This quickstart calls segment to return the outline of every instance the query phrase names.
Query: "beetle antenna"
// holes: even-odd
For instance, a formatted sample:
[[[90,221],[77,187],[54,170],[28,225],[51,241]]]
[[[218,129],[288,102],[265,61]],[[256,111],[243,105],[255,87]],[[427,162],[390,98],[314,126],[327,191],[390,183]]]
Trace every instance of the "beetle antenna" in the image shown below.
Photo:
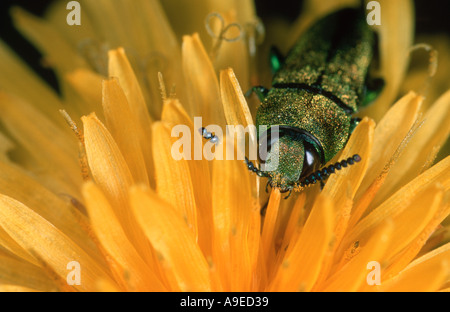
[[[269,176],[266,172],[262,171],[255,165],[250,161],[249,161],[247,157],[245,157],[245,163],[248,169],[249,170],[255,173],[260,177],[267,177]],[[267,190],[267,185],[266,188]]]
[[[355,164],[357,162],[361,161],[361,157],[357,154],[356,154],[351,157],[345,160],[340,161],[327,167],[325,167],[312,173],[302,180],[299,184],[301,187],[305,187],[314,184],[318,181],[322,182],[328,178],[331,174],[336,173],[336,170],[340,170],[347,167],[347,166]]]

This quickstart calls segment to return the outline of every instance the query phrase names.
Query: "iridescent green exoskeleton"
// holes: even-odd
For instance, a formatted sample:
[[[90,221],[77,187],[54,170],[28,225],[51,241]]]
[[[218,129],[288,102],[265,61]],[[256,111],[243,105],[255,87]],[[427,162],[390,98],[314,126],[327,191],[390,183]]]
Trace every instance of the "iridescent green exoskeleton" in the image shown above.
[[[260,86],[250,89],[259,96],[261,103],[256,116],[256,126],[264,125],[268,127],[268,131],[259,134],[259,141],[264,137],[267,141],[267,157],[265,162],[269,163],[276,155],[278,160],[277,170],[269,171],[261,171],[246,159],[247,167],[258,174],[269,178],[268,185],[279,188],[283,193],[299,186],[304,186],[323,180],[334,171],[360,160],[358,155],[325,168],[321,168],[344,147],[357,122],[352,116],[361,106],[373,100],[382,88],[382,80],[369,79],[368,73],[374,52],[375,35],[367,24],[363,10],[351,9],[344,9],[319,20],[300,38],[283,61],[275,52],[271,56],[271,63],[275,73],[270,91]],[[278,126],[278,137],[275,141],[270,138],[270,128],[274,126]]]

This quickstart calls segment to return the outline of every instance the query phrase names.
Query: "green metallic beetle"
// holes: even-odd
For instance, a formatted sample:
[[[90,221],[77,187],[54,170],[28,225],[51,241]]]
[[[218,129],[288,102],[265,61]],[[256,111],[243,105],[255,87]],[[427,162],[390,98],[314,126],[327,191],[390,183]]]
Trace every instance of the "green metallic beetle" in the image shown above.
[[[261,177],[268,177],[268,186],[279,188],[281,192],[290,192],[295,188],[302,187],[319,182],[323,185],[323,181],[331,174],[360,160],[359,154],[324,168],[321,168],[342,149],[360,119],[351,117],[358,109],[374,100],[381,90],[384,84],[382,79],[371,79],[368,74],[374,53],[375,35],[368,25],[362,9],[344,9],[327,16],[316,23],[300,38],[284,60],[274,50],[271,54],[271,68],[275,72],[270,90],[260,86],[252,88],[247,94],[256,93],[262,102],[257,111],[256,126],[266,126],[267,131],[258,134],[259,148],[267,151],[265,159],[261,159],[261,163],[268,166],[272,161],[277,164],[276,169],[269,171],[262,171],[246,158],[246,167]],[[217,139],[203,127],[201,133],[205,139]],[[275,128],[277,134],[274,138],[270,136]]]
[[[253,87],[250,91],[256,93],[262,102],[257,111],[256,126],[266,125],[268,129],[265,133],[259,135],[259,142],[267,142],[266,148],[268,152],[265,162],[268,163],[277,155],[278,167],[272,171],[262,171],[246,159],[247,168],[263,177],[269,177],[268,185],[279,188],[281,192],[286,192],[298,187],[303,187],[318,181],[322,183],[330,174],[361,159],[357,155],[319,170],[343,148],[359,120],[351,117],[359,107],[373,101],[382,88],[383,83],[381,79],[369,79],[368,74],[374,51],[375,36],[367,24],[363,11],[356,9],[344,9],[322,19],[312,26],[297,42],[284,61],[274,52],[271,56],[272,68],[275,72],[271,90],[260,87]],[[278,137],[275,141],[270,138],[270,128],[274,126],[278,126]]]

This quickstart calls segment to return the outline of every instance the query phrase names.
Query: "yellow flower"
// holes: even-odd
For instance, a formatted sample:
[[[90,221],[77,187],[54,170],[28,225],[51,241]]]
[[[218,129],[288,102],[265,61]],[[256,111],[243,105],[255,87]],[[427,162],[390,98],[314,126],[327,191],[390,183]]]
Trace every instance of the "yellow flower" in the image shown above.
[[[250,173],[241,160],[175,160],[170,152],[175,139],[170,132],[175,125],[187,125],[199,140],[198,129],[194,129],[193,116],[202,116],[204,124],[251,126],[257,103],[247,101],[242,92],[258,81],[263,83],[268,75],[257,71],[254,40],[258,35],[258,23],[252,1],[221,2],[202,0],[199,7],[191,8],[188,1],[164,1],[171,20],[180,20],[179,31],[198,30],[201,34],[185,35],[180,46],[158,1],[81,1],[82,26],[75,28],[65,25],[66,2],[57,2],[43,20],[16,8],[12,14],[18,27],[43,52],[46,63],[54,68],[60,80],[62,96],[56,94],[27,68],[6,45],[0,44],[0,286],[5,291],[413,291],[450,290],[449,156],[433,164],[450,131],[450,90],[443,94],[427,109],[421,107],[425,97],[412,91],[395,100],[407,66],[406,57],[412,41],[412,9],[410,1],[379,1],[387,17],[379,29],[382,61],[380,71],[387,83],[385,91],[369,111],[363,112],[365,117],[354,131],[345,148],[331,162],[359,153],[361,162],[329,177],[323,191],[317,186],[309,187],[285,200],[276,188],[267,196],[261,179]],[[304,17],[292,29],[296,35],[320,15],[353,1],[329,1],[330,7],[308,0]],[[208,31],[203,28],[204,16],[215,11],[220,13],[207,19]],[[261,218],[260,209],[268,201],[265,217]],[[201,39],[212,47],[211,59]],[[215,33],[217,38],[208,39],[207,32]]]

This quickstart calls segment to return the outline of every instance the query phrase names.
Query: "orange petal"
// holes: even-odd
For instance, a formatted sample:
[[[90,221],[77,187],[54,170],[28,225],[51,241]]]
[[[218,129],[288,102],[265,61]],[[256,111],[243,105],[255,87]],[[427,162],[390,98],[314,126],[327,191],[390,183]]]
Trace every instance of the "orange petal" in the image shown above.
[[[102,81],[103,77],[96,73],[91,70],[82,68],[79,68],[71,72],[68,72],[64,77],[72,88],[74,88],[84,101],[84,104],[81,108],[81,114],[88,114],[94,111],[99,115],[99,118],[103,120],[103,112],[101,108],[102,98]]]
[[[142,230],[137,226],[136,221],[129,207],[129,199],[128,190],[134,182],[129,169],[116,143],[104,125],[98,119],[94,113],[90,115],[82,117],[84,129],[86,152],[91,173],[94,180],[112,204],[115,212],[130,240],[141,253],[146,253],[148,249],[147,241],[143,235]],[[149,253],[145,255],[146,259],[152,259],[152,255]]]
[[[405,184],[417,176],[431,165],[435,158],[438,151],[445,143],[450,133],[450,91],[446,91],[427,111],[421,122],[423,122],[414,135],[396,164],[392,169],[390,175],[392,178],[387,181],[386,189],[394,190]],[[389,192],[385,192],[385,196],[389,196]]]
[[[182,59],[183,71],[187,88],[189,107],[188,105],[187,110],[191,116],[201,116],[205,125],[215,124],[223,127],[225,123],[222,107],[220,102],[219,83],[213,66],[209,58],[197,33],[190,36],[183,36],[182,55]]]
[[[118,262],[121,267],[121,272],[116,272],[126,274],[126,276],[119,276],[127,287],[129,291],[164,291],[165,288],[155,274],[144,261],[130,242],[123,230],[121,225],[108,201],[99,188],[92,182],[86,182],[83,187],[83,194],[86,201],[86,205],[93,228],[96,235],[105,249],[114,260]]]
[[[68,263],[72,261],[76,261],[80,263],[81,275],[82,276],[81,285],[74,285],[74,287],[81,290],[90,291],[94,290],[96,281],[101,278],[110,280],[108,276],[98,264],[83,250],[65,235],[50,223],[21,203],[7,196],[0,195],[0,224],[3,228],[16,242],[33,255],[35,254],[43,261],[48,264],[51,268],[61,279],[65,281],[69,272],[67,268]]]
[[[361,161],[335,174],[330,176],[323,190],[323,192],[329,196],[334,201],[334,205],[337,209],[335,213],[336,219],[336,226],[335,230],[336,240],[336,244],[338,244],[346,230],[354,197],[367,169],[372,153],[375,123],[370,119],[364,118],[355,129],[341,154],[340,153],[339,159],[346,159],[356,154],[360,155]],[[336,157],[329,163],[334,163],[338,158]]]
[[[381,62],[379,75],[385,80],[385,86],[381,94],[371,106],[364,113],[379,121],[396,97],[400,86],[403,80],[408,64],[408,57],[410,48],[413,42],[414,34],[414,14],[413,1],[409,0],[390,1],[388,0],[380,0],[379,3],[382,10],[380,26],[374,26],[374,30],[377,31],[379,37],[380,57]]]
[[[6,255],[6,253],[0,253],[0,269],[1,267],[0,285],[13,285],[19,288],[27,288],[40,291],[57,291],[58,287],[40,267],[19,259]],[[0,289],[0,291],[11,291],[11,287],[10,290]]]
[[[113,137],[126,161],[134,180],[139,183],[143,183],[149,185],[149,180],[141,144],[137,135],[138,131],[138,121],[134,117],[124,93],[122,89],[119,85],[117,79],[113,78],[112,79],[103,81],[103,99],[102,103],[108,129]]]
[[[222,101],[226,119],[228,125],[241,125],[245,127],[252,126],[254,125],[250,111],[238,81],[232,69],[229,68],[220,72],[220,85]],[[251,142],[256,142],[256,133],[251,132],[250,135]]]
[[[77,145],[67,126],[63,129],[58,126],[54,121],[39,111],[32,105],[20,98],[3,93],[0,93],[0,105],[1,113],[0,117],[2,124],[27,152],[27,156],[36,160],[40,166],[48,170],[46,179],[50,186],[58,185],[58,192],[63,191],[70,194],[78,194],[78,186],[81,182],[81,177],[77,157]]]
[[[83,222],[87,222],[87,218],[76,209],[71,201],[74,198],[65,194],[56,195],[43,186],[40,182],[31,178],[17,167],[0,162],[0,193],[15,199],[27,206],[39,215],[51,223],[87,252],[95,259],[99,259],[100,255],[97,250],[92,241],[80,225],[79,221]],[[19,256],[30,261],[30,257],[21,248],[17,249],[12,245],[5,243],[0,244]],[[0,228],[0,240],[4,239],[11,242],[8,238],[2,235],[2,231]],[[62,199],[62,196],[70,198],[69,202]],[[31,262],[37,263],[32,260]]]
[[[439,201],[440,191],[435,191],[428,194],[431,198],[426,199],[422,198],[423,192],[433,186],[440,182],[443,190],[450,188],[450,177],[446,173],[450,164],[450,156],[445,159],[408,184],[381,205],[375,209],[367,216],[357,223],[345,237],[337,254],[337,258],[340,258],[343,253],[343,249],[347,248],[356,241],[362,242],[369,239],[377,227],[381,226],[386,219],[392,219],[395,225],[394,229],[395,237],[400,239],[399,241],[393,240],[393,250],[389,249],[391,252],[397,251],[411,241],[421,232],[431,219],[439,207],[439,203],[436,203],[430,207],[430,211],[423,209],[424,205],[428,205],[435,200]],[[404,223],[407,228],[401,228]],[[408,219],[407,223],[404,218]],[[396,243],[400,244],[395,247]]]
[[[239,126],[243,126],[244,128],[248,128],[249,132],[248,136],[249,138],[249,150],[251,151],[257,147],[257,138],[253,120],[249,108],[238,81],[232,69],[230,68],[220,71],[220,88],[222,101],[227,125],[237,126],[238,136],[240,130]],[[259,198],[260,179],[255,174],[252,183],[252,193],[255,198]],[[256,155],[249,155],[250,161],[252,157],[256,158]],[[238,151],[242,153],[246,151]]]
[[[198,218],[199,244],[202,250],[205,255],[211,255],[212,226],[211,189],[211,184],[209,162],[204,158],[195,161],[194,152],[196,141],[195,139],[191,140],[191,160],[187,162],[190,170],[190,173],[193,186],[193,190],[198,211]],[[187,125],[194,136],[196,136],[201,145],[202,139],[197,129],[194,129],[193,123],[178,100],[169,98],[164,103],[161,120],[176,125]]]
[[[119,49],[109,51],[108,55],[109,57],[109,75],[117,78],[120,85],[125,95],[133,118],[132,119],[136,124],[135,126],[136,130],[135,135],[141,147],[149,177],[153,177],[153,162],[151,146],[151,128],[152,120],[149,113],[145,99],[138,81],[125,52],[123,48],[117,48]],[[151,108],[157,106],[155,102],[149,107]]]
[[[267,268],[271,273],[271,264],[275,264],[275,252],[276,254],[275,245],[276,221],[277,221],[280,203],[281,198],[281,194],[278,188],[274,188],[269,199],[266,210],[265,214],[264,223],[262,230],[261,239],[261,244],[263,249],[264,255],[264,259],[266,259],[267,264]]]
[[[195,235],[198,236],[197,213],[197,208],[193,191],[193,186],[190,174],[188,163],[186,159],[175,160],[172,155],[172,145],[175,141],[171,136],[171,129],[170,125],[162,122],[155,122],[153,125],[153,140],[152,138],[155,166],[155,176],[157,193],[174,207],[179,214],[179,216],[185,220]]]
[[[19,7],[15,7],[11,13],[17,28],[32,42],[40,49],[42,53],[47,59],[46,61],[59,73],[66,72],[81,67],[87,66],[84,60],[72,47],[58,31],[47,21],[32,15]]]
[[[160,260],[173,274],[177,284],[171,285],[174,290],[179,289],[183,291],[211,291],[210,276],[210,272],[208,264],[196,242],[196,237],[181,216],[167,203],[163,201],[151,190],[133,187],[130,193],[132,207],[139,223],[152,245],[159,253]]]
[[[376,261],[382,264],[383,256],[392,238],[393,225],[388,218],[377,230],[364,244],[359,244],[359,253],[352,257],[343,267],[339,269],[322,285],[317,288],[324,291],[356,291],[360,286],[366,282],[366,277],[368,273],[367,268],[368,263],[372,261]]]
[[[430,239],[433,233],[438,234],[438,231],[436,231],[444,220],[450,213],[450,205],[443,203],[431,220],[422,231],[406,248],[396,255],[394,259],[391,260],[392,265],[388,266],[383,274],[388,278],[394,275],[400,271],[417,256],[419,252],[423,252],[425,248],[423,248],[425,244],[429,243],[433,246],[433,239]],[[436,201],[437,200],[433,201],[433,206],[440,203]],[[447,241],[444,237],[438,242]],[[445,228],[442,228],[443,232],[445,232]]]
[[[325,253],[328,248],[332,238],[333,220],[333,204],[328,197],[322,195],[317,200],[307,220],[298,240],[293,244],[288,246],[286,255],[278,269],[269,290],[274,291],[306,291],[310,290],[319,274]]]
[[[0,62],[0,86],[4,92],[14,95],[20,96],[24,100],[29,103],[33,103],[35,108],[37,109],[63,129],[67,128],[64,121],[58,112],[58,108],[63,108],[61,101],[55,91],[47,84],[30,68],[26,64],[16,53],[7,46],[4,42],[0,41],[0,58],[3,62]]]
[[[232,291],[243,290],[249,292],[252,278],[252,274],[256,264],[259,245],[254,245],[255,235],[260,235],[258,230],[254,224],[254,214],[259,214],[259,209],[253,203],[250,193],[250,178],[244,165],[241,161],[231,160],[214,160],[213,166],[212,183],[212,210],[214,231],[213,242],[213,262],[217,269],[221,279],[224,290]]]
[[[450,255],[450,244],[447,244],[425,255],[411,263],[408,267],[393,278],[383,283],[379,286],[378,290],[383,291],[409,292],[426,291],[438,291],[444,282],[448,282],[448,278],[450,271],[449,263]]]

